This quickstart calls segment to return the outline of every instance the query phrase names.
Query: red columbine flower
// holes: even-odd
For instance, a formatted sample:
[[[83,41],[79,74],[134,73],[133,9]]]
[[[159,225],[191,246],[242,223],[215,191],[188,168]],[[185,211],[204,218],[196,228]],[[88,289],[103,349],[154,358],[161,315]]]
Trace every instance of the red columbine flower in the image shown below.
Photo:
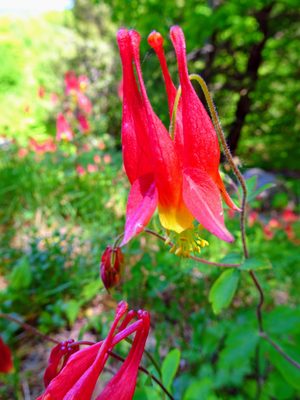
[[[119,247],[115,248],[111,247],[112,246],[107,246],[107,247],[102,255],[101,259],[100,268],[100,275],[104,285],[107,290],[118,285],[120,281],[121,270],[124,262],[124,258],[121,250]]]
[[[93,396],[98,400],[131,400],[135,391],[138,369],[143,353],[150,326],[150,317],[148,313],[144,311],[128,311],[127,303],[121,302],[118,306],[116,312],[115,319],[107,336],[106,339],[71,355],[66,364],[55,378],[54,377],[48,385],[45,391],[37,400],[68,400],[72,399],[81,400],[89,400]],[[97,381],[101,373],[114,346],[135,332],[132,346],[126,359],[117,373],[105,386],[100,394],[94,392]]]
[[[63,140],[70,141],[73,139],[73,132],[69,124],[66,119],[62,113],[58,114],[56,122],[56,140],[59,141]]]
[[[9,373],[13,368],[13,364],[12,359],[11,352],[8,346],[5,344],[0,335],[0,373]]]
[[[225,227],[221,197],[222,196],[229,207],[238,210],[227,193],[219,173],[220,150],[217,136],[212,123],[190,82],[187,69],[184,35],[180,27],[172,27],[171,37],[176,53],[182,94],[176,114],[175,136],[173,140],[162,123],[154,112],[148,99],[142,75],[139,56],[140,35],[135,31],[119,30],[117,37],[123,69],[123,102],[122,139],[124,166],[131,185],[127,206],[125,232],[122,244],[126,243],[146,227],[157,206],[161,223],[164,228],[182,235],[193,229],[194,218],[206,229],[221,239],[229,242],[234,239]],[[170,115],[173,111],[176,89],[169,74],[163,50],[163,39],[159,33],[155,32],[149,36],[149,43],[155,49],[161,64],[166,86]],[[137,73],[138,85],[134,74],[133,63]]]

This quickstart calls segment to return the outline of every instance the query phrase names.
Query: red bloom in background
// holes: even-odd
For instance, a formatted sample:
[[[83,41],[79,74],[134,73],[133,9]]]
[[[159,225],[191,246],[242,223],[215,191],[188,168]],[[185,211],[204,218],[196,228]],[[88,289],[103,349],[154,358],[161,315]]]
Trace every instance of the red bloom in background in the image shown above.
[[[39,86],[38,91],[38,96],[39,98],[43,98],[45,95],[45,88],[43,86]]]
[[[76,92],[79,90],[79,85],[78,80],[74,71],[67,71],[65,74],[65,79],[64,77],[65,83],[65,89],[66,95]]]
[[[77,97],[78,106],[84,113],[89,114],[92,112],[92,104],[88,97],[83,94],[84,93],[79,92],[78,91],[76,95]]]
[[[123,245],[144,229],[157,207],[161,224],[166,229],[180,234],[187,230],[193,229],[194,218],[209,231],[221,239],[229,242],[234,239],[225,227],[221,196],[232,209],[238,210],[227,193],[219,173],[220,151],[217,136],[211,121],[189,80],[186,60],[184,34],[179,27],[172,27],[171,37],[176,53],[182,94],[176,114],[175,136],[173,140],[162,123],[154,112],[148,99],[142,75],[139,56],[140,35],[135,31],[119,30],[117,37],[123,69],[123,102],[122,139],[124,166],[131,185],[127,206],[125,232]],[[172,114],[176,91],[168,71],[163,50],[163,40],[160,34],[156,32],[150,35],[149,42],[156,52],[160,61],[166,85],[170,115]],[[137,85],[133,67],[134,62],[138,79]]]
[[[8,346],[5,344],[0,335],[0,373],[8,373],[13,369],[13,365],[11,352]]]
[[[59,113],[57,117],[56,124],[56,140],[58,141],[65,140],[70,141],[72,140],[74,135],[70,126],[66,119],[62,113]]]
[[[150,317],[148,313],[144,311],[128,311],[127,303],[121,302],[118,306],[116,312],[115,319],[107,335],[106,339],[82,350],[80,350],[70,356],[67,362],[58,375],[54,377],[48,385],[45,391],[37,400],[67,400],[71,399],[82,400],[87,400],[96,395],[96,400],[131,400],[135,391],[138,369],[143,353],[150,326]],[[98,379],[101,374],[109,356],[109,352],[113,349],[115,345],[133,333],[135,333],[132,346],[126,359],[117,373],[106,385],[100,394],[94,394],[95,387]]]
[[[87,173],[86,172],[83,166],[81,165],[77,165],[76,167],[76,171],[79,176],[83,176]]]
[[[41,142],[37,142],[34,138],[29,138],[29,146],[31,150],[38,154],[43,154],[47,152],[55,152],[56,150],[56,145],[53,140],[54,139],[50,138],[46,140]]]
[[[77,115],[77,119],[81,130],[83,133],[88,133],[90,129],[90,126],[88,121],[86,117],[82,114],[78,113]]]

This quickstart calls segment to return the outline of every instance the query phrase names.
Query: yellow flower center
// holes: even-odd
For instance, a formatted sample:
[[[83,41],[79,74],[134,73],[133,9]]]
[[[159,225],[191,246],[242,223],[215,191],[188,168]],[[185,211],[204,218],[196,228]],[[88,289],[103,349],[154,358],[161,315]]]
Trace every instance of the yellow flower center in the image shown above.
[[[187,257],[192,253],[201,253],[201,249],[209,245],[208,241],[207,241],[200,237],[199,229],[203,229],[199,226],[191,228],[185,230],[180,233],[172,232],[167,231],[168,237],[165,243],[168,244],[172,243],[172,248],[171,246],[170,252],[178,256]]]

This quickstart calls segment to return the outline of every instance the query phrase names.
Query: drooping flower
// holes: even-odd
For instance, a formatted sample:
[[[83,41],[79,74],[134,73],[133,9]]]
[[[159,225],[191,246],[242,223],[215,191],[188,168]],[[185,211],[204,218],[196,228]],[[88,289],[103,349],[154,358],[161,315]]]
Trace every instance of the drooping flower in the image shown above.
[[[100,275],[103,283],[106,289],[108,290],[118,285],[120,281],[121,273],[122,266],[124,262],[124,258],[120,247],[114,248],[108,245],[102,255],[100,265]]]
[[[57,117],[56,124],[56,140],[59,141],[65,140],[67,141],[71,141],[73,138],[73,132],[69,124],[66,119],[62,113],[59,113]]]
[[[134,394],[139,366],[143,353],[150,326],[150,317],[148,313],[144,311],[128,311],[128,304],[122,301],[118,306],[116,312],[115,319],[105,339],[87,348],[77,351],[69,357],[67,362],[60,371],[48,384],[44,393],[36,400],[90,400],[92,396],[98,400],[131,400]],[[118,343],[133,334],[135,334],[131,348],[124,362],[115,376],[111,378],[100,393],[94,393],[97,381],[102,372],[111,351]]]
[[[13,364],[11,352],[8,346],[5,344],[0,335],[0,373],[9,373],[13,368]]]
[[[229,242],[234,239],[225,227],[222,204],[222,197],[230,208],[238,210],[227,193],[219,173],[220,151],[217,135],[210,119],[196,93],[189,79],[186,60],[184,35],[180,27],[172,27],[171,37],[176,53],[182,94],[176,111],[175,134],[173,139],[163,124],[154,112],[148,99],[142,75],[139,56],[140,35],[135,31],[119,30],[117,37],[123,69],[123,98],[122,141],[124,165],[131,187],[127,204],[125,234],[122,244],[126,243],[145,228],[157,207],[161,224],[168,231],[172,231],[181,236],[184,242],[190,236],[187,232],[194,231],[193,223],[195,219],[210,232],[221,239]],[[176,88],[169,74],[163,49],[163,39],[159,33],[153,32],[148,40],[158,56],[162,69],[166,87],[170,115],[172,115],[176,93]],[[196,249],[207,243],[198,238]],[[135,66],[138,83],[136,80],[133,65]]]

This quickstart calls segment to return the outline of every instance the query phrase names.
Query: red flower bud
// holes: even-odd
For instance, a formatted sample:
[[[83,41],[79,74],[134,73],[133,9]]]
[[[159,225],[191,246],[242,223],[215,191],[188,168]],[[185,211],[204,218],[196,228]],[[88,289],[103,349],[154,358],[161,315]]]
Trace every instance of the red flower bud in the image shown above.
[[[46,388],[50,383],[60,372],[66,364],[71,355],[78,351],[79,351],[79,345],[73,345],[74,341],[75,340],[71,339],[57,344],[51,351],[47,367],[44,374],[44,384]]]
[[[123,255],[119,247],[115,248],[111,247],[112,246],[107,246],[107,247],[102,255],[101,259],[100,268],[100,275],[104,285],[107,290],[118,285],[120,281],[121,271],[123,265],[124,259]]]

